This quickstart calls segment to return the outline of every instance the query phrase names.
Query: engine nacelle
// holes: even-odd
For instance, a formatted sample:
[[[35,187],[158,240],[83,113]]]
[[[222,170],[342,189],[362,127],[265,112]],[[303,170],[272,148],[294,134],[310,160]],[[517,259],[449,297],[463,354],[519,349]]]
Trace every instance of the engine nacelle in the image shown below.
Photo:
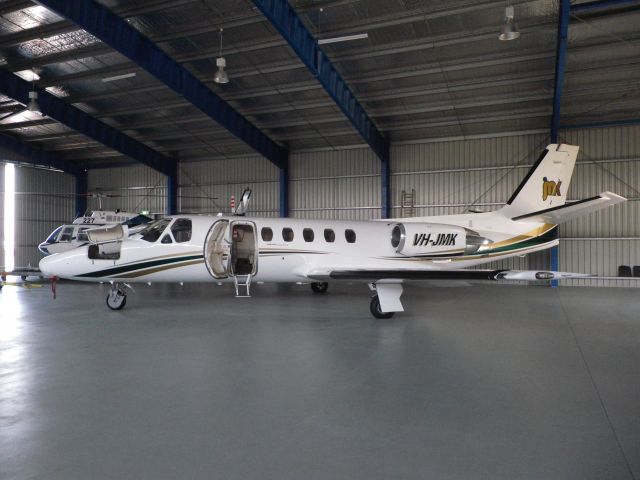
[[[474,231],[463,227],[442,224],[420,223],[404,223],[394,225],[391,234],[391,244],[396,253],[406,256],[438,256],[442,257],[473,254],[478,251],[481,246],[491,242]]]

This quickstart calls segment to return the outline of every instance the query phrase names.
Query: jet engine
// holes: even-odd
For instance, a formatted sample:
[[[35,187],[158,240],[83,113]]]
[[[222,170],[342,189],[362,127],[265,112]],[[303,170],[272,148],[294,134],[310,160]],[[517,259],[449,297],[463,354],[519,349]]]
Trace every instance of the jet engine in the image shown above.
[[[420,223],[401,223],[395,225],[391,232],[391,245],[396,253],[406,256],[445,256],[467,255],[475,253],[484,245],[491,244],[491,240],[481,236],[475,231],[462,227],[442,224]]]

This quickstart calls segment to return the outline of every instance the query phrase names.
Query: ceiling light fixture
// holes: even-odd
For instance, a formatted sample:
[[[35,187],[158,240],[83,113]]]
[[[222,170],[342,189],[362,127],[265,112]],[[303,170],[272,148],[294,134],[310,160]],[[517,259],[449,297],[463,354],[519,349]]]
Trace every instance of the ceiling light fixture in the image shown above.
[[[364,39],[368,39],[368,33],[360,33],[362,34],[357,34],[345,36],[329,38],[321,39],[317,40],[319,45],[335,43]]]
[[[508,6],[505,10],[505,21],[501,27],[501,32],[499,36],[499,40],[504,41],[508,41],[517,39],[520,35],[517,25],[514,19],[514,6]]]
[[[31,112],[38,113],[42,113],[38,101],[38,93],[35,88],[35,80],[36,74],[34,70],[33,75],[33,80],[32,84],[34,89],[30,92],[29,92],[28,96],[30,100],[27,106],[27,110]]]
[[[115,81],[128,78],[135,77],[137,74],[134,72],[130,72],[132,73],[127,73],[125,74],[108,77],[102,78],[102,82],[108,82]]]
[[[217,71],[214,76],[214,82],[220,84],[224,84],[229,83],[229,78],[227,72],[225,71],[226,65],[226,61],[222,54],[222,38],[223,30],[221,27],[220,32],[220,56],[216,60]]]

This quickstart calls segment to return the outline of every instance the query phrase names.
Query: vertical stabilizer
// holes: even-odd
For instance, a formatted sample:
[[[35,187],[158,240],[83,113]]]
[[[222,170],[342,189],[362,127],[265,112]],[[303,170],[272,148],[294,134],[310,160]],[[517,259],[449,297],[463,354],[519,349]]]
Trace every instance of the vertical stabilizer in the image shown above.
[[[564,205],[574,169],[579,147],[563,144],[550,144],[546,148],[513,194],[503,209],[503,213],[507,216],[513,217]]]

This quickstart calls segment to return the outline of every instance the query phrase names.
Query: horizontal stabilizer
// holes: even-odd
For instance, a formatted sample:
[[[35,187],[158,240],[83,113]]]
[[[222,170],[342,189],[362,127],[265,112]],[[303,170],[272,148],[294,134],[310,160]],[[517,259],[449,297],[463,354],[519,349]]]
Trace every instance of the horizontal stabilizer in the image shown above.
[[[555,207],[545,209],[523,215],[513,217],[512,220],[516,221],[520,220],[525,221],[554,224],[560,224],[613,205],[626,201],[626,198],[610,192],[603,192],[596,196],[586,199]]]
[[[378,282],[382,280],[405,280],[409,281],[432,280],[501,280],[534,281],[574,279],[589,277],[591,275],[578,273],[526,270],[470,270],[465,269],[453,270],[408,270],[404,269],[388,270],[381,270],[334,270],[322,273],[318,272],[311,272],[307,277],[317,280],[360,280],[370,282]]]

